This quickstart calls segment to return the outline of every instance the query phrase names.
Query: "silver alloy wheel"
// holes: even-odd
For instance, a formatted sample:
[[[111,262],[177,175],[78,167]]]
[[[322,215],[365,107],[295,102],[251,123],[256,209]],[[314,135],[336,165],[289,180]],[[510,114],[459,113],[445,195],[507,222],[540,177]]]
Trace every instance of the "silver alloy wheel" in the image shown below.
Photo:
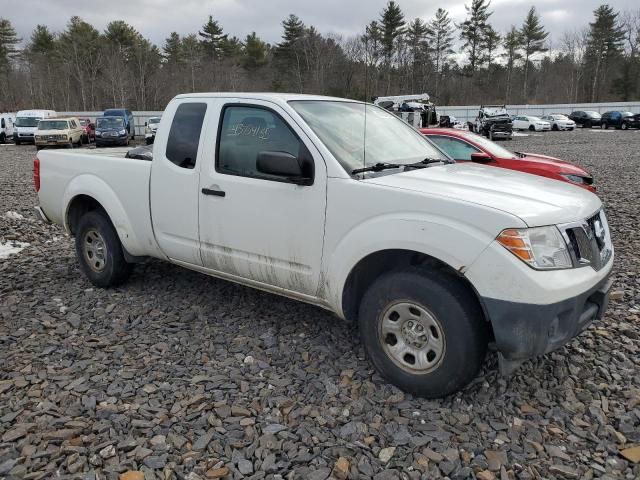
[[[445,355],[446,343],[442,327],[436,317],[424,307],[412,301],[402,301],[390,305],[379,318],[378,325],[379,340],[386,354],[396,365],[412,374],[424,374],[432,371],[438,367]]]
[[[97,230],[91,229],[86,232],[83,239],[83,251],[86,262],[91,269],[96,272],[101,272],[105,267],[107,259],[107,251],[105,242],[102,236]]]

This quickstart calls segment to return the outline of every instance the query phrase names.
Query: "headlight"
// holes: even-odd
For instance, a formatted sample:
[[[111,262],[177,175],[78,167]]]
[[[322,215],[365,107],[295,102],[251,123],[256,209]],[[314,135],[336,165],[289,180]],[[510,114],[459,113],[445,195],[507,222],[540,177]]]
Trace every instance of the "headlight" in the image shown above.
[[[556,226],[547,226],[534,228],[518,229],[506,229],[497,237],[497,241],[512,253],[533,268],[541,270],[560,269],[572,268],[572,263],[566,243]]]
[[[95,131],[95,136],[98,137],[100,137],[102,134],[102,132],[98,130]]]
[[[126,134],[126,130],[125,129],[121,129],[118,133],[121,135],[125,135]]]
[[[583,184],[588,183],[584,177],[578,175],[568,174],[562,174],[560,175],[572,183]]]

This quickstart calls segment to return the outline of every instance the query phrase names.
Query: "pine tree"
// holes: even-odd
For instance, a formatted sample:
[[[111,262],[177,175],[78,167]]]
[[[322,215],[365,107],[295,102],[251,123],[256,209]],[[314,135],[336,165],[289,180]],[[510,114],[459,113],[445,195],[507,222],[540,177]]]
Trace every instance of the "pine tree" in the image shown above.
[[[591,100],[593,102],[597,101],[602,87],[602,78],[612,60],[620,55],[622,51],[623,39],[623,32],[619,23],[618,14],[608,5],[602,5],[594,11],[595,20],[589,24],[590,28],[587,47],[586,57],[587,63],[592,73]]]
[[[189,70],[190,76],[190,87],[191,91],[196,91],[196,72],[200,65],[203,52],[202,44],[193,33],[182,38],[180,46],[180,57],[184,62]]]
[[[454,52],[452,48],[453,42],[453,27],[452,22],[447,11],[441,8],[436,11],[435,17],[427,24],[428,31],[427,37],[433,56],[436,74],[435,88],[434,93],[436,98],[438,98],[439,92],[439,83],[445,64],[448,62],[449,58]]]
[[[505,103],[510,103],[511,99],[511,93],[512,79],[515,62],[521,58],[520,50],[522,45],[522,39],[520,33],[515,26],[511,26],[511,29],[504,35],[503,42],[503,47],[505,51],[503,56],[506,60],[507,77],[506,82]]]
[[[10,61],[18,56],[19,52],[15,46],[22,40],[16,36],[16,32],[9,20],[0,17],[0,72],[8,72],[10,68]]]
[[[294,14],[290,14],[288,18],[282,21],[283,32],[282,41],[278,44],[275,52],[278,57],[288,62],[292,60],[295,55],[295,49],[298,42],[305,34],[306,28],[303,22]]]
[[[405,32],[405,26],[404,15],[396,1],[390,0],[382,11],[380,20],[381,40],[382,51],[388,68],[390,66],[396,43],[396,39]]]
[[[267,45],[256,34],[256,32],[253,32],[247,36],[244,43],[242,62],[243,67],[248,70],[255,70],[261,66],[265,65],[267,62]]]
[[[528,96],[527,86],[528,78],[530,57],[534,54],[547,51],[544,45],[544,43],[549,34],[544,29],[537,14],[535,7],[532,5],[520,30],[520,35],[522,42],[522,48],[524,52],[524,69],[523,92],[523,100],[527,102]]]
[[[468,15],[466,20],[459,25],[460,33],[460,38],[463,42],[463,48],[467,50],[467,54],[469,61],[469,67],[472,77],[481,61],[484,51],[483,41],[486,35],[488,24],[488,20],[493,12],[489,12],[490,1],[484,0],[472,0],[471,6],[464,5]]]
[[[55,38],[46,25],[38,24],[35,28],[31,35],[29,49],[30,53],[41,55],[49,55],[53,53],[55,49]]]
[[[224,55],[224,48],[227,43],[227,35],[223,33],[223,29],[217,21],[213,20],[212,15],[209,15],[207,23],[204,24],[202,28],[198,33],[201,38],[200,42],[202,47],[202,50],[207,57],[217,59]]]
[[[501,36],[493,27],[489,25],[486,30],[485,36],[482,42],[482,46],[484,50],[484,61],[487,65],[488,74],[490,75],[493,62],[495,58],[496,51],[500,44]]]
[[[228,58],[241,57],[243,49],[243,45],[239,38],[234,36],[225,38],[221,45],[221,53],[224,58]]]
[[[177,32],[171,32],[169,37],[165,39],[165,43],[163,47],[163,56],[169,64],[175,64],[179,63],[181,59],[180,55],[181,43],[181,38]]]

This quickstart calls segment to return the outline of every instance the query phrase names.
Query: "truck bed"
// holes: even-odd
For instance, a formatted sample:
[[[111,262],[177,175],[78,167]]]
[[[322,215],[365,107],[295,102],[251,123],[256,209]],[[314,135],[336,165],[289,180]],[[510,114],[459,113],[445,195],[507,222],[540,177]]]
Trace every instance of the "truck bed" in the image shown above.
[[[69,232],[67,207],[76,196],[87,195],[97,200],[109,215],[127,252],[136,257],[159,253],[152,228],[149,201],[149,185],[151,162],[124,158],[129,147],[121,148],[69,150],[51,150],[45,149],[38,152],[40,164],[41,187],[39,192],[40,204],[44,213],[51,221],[65,225],[65,229]]]

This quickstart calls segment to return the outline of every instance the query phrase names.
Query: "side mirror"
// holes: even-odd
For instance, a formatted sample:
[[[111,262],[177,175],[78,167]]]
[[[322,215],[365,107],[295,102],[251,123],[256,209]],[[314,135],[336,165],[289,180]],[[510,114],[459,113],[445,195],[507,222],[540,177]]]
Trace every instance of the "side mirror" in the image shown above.
[[[301,185],[311,185],[313,181],[312,174],[308,171],[313,169],[309,167],[308,162],[289,153],[277,151],[264,151],[257,154],[256,167],[258,172],[270,175],[285,177],[293,183]]]
[[[479,163],[488,163],[492,161],[493,161],[492,157],[485,153],[479,152],[477,153],[472,153],[471,156],[471,161]]]

